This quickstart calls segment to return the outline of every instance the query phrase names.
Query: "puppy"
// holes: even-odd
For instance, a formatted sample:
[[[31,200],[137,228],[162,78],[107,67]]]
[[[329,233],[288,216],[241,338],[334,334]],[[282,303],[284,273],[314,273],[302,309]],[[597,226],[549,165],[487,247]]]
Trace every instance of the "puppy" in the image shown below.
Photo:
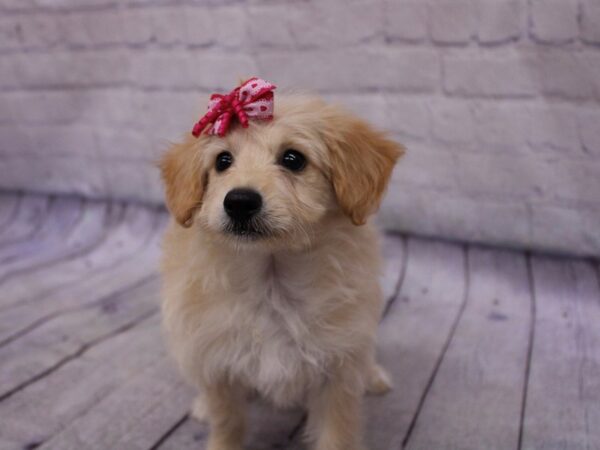
[[[162,266],[164,324],[173,355],[185,379],[203,394],[194,409],[197,415],[206,408],[211,429],[208,450],[241,450],[244,431],[244,406],[249,392],[256,392],[279,408],[301,405],[309,410],[305,436],[315,450],[362,450],[360,426],[361,399],[365,390],[381,394],[391,387],[386,373],[375,362],[375,335],[382,307],[382,295],[378,282],[380,262],[377,234],[367,218],[377,210],[394,166],[403,148],[349,113],[310,96],[278,96],[271,119],[232,124],[228,133],[220,136],[202,134],[197,138],[191,135],[169,149],[160,165],[166,189],[167,206],[174,218],[165,236]]]

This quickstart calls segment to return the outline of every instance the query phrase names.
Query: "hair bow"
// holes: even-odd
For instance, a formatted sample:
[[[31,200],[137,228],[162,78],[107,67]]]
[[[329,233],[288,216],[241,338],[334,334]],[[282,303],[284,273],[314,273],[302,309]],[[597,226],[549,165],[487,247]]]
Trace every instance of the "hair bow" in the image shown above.
[[[273,90],[277,87],[264,80],[254,77],[245,82],[226,95],[218,94],[212,94],[208,106],[208,111],[194,126],[192,133],[197,138],[206,127],[205,133],[221,136],[225,135],[233,118],[237,117],[243,127],[248,127],[248,119],[269,120],[273,118],[274,98]]]

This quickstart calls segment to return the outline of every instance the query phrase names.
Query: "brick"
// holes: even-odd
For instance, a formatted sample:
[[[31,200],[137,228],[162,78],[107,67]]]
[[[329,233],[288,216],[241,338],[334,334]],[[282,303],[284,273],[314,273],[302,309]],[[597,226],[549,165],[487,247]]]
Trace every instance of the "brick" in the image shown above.
[[[600,3],[596,0],[582,0],[581,21],[581,36],[584,41],[589,43],[600,44]]]
[[[156,142],[147,134],[138,129],[127,127],[108,127],[100,125],[78,124],[69,126],[57,125],[41,125],[26,127],[14,127],[8,128],[0,127],[0,134],[3,138],[3,155],[11,155],[26,154],[46,158],[61,157],[82,157],[94,159],[99,157],[121,159],[152,160],[156,153],[151,148]]]
[[[65,43],[71,46],[88,46],[94,44],[87,24],[88,20],[91,16],[87,14],[73,13],[66,13],[61,15],[57,18],[61,31],[62,36]]]
[[[117,43],[140,45],[148,43],[155,38],[158,42],[160,37],[157,28],[161,29],[158,24],[169,23],[172,30],[181,29],[181,19],[177,22],[177,14],[172,10],[161,8],[162,12],[161,20],[157,20],[155,11],[149,11],[142,9],[122,9],[114,11],[98,12],[91,12],[79,15],[84,18],[92,44]]]
[[[126,88],[116,89],[85,90],[89,95],[88,103],[95,106],[84,113],[83,119],[93,125],[110,128],[114,127],[118,129],[129,127],[134,127],[145,119],[145,112],[135,108],[134,103],[134,99],[137,93]],[[139,95],[147,95],[151,96],[155,93],[139,93]]]
[[[132,44],[134,45],[147,44],[157,37],[153,25],[154,21],[150,19],[153,15],[151,11],[131,9],[122,9],[118,11],[119,20],[122,25],[120,33],[125,44]]]
[[[153,143],[150,136],[138,129],[130,128],[116,128],[97,126],[93,128],[91,135],[92,135],[94,140],[97,156],[104,158],[111,158],[128,160],[133,159],[137,160],[152,159],[153,153],[151,150]]]
[[[30,92],[26,91],[8,92],[3,94],[3,104],[4,108],[0,108],[0,124],[11,125],[1,129],[1,135],[5,140],[14,142],[18,140],[22,142],[27,138],[27,127],[45,125],[83,125],[90,126],[94,135],[98,129],[102,134],[114,129],[115,136],[111,138],[113,146],[106,151],[113,151],[120,156],[124,150],[119,144],[119,134],[123,132],[123,139],[131,141],[127,137],[130,132],[142,133],[153,142],[178,139],[186,132],[205,109],[209,93],[171,92],[152,91],[146,92],[138,92],[127,89],[103,89],[101,90],[77,90]],[[149,147],[147,142],[143,145],[131,145],[131,150]],[[10,138],[6,134],[15,129],[18,137]]]
[[[293,15],[298,14],[297,7],[293,5],[269,5],[251,6],[248,11],[248,28],[249,38],[253,46],[268,47],[279,47],[287,48],[295,46],[295,40],[287,16],[288,14]]]
[[[251,39],[256,43],[268,47],[287,47],[298,46],[302,48],[318,48],[349,45],[373,39],[377,37],[383,38],[382,28],[383,24],[383,9],[380,2],[369,2],[365,0],[351,0],[343,4],[330,0],[326,0],[318,3],[282,5],[276,6],[254,6],[250,8],[249,26]]]
[[[56,18],[60,23],[65,42],[71,46],[82,47],[116,44],[141,44],[149,42],[153,36],[151,24],[145,12],[141,11],[115,10],[108,10],[104,11],[82,12],[63,14]]]
[[[25,10],[33,7],[35,3],[34,0],[0,0],[0,9],[4,10],[13,11]]]
[[[577,108],[565,107],[542,105],[529,108],[531,114],[528,141],[535,148],[574,152],[581,151],[580,144],[577,121]]]
[[[479,242],[489,244],[516,246],[530,243],[529,215],[527,206],[522,201],[479,199],[435,189],[420,188],[416,190],[405,184],[399,178],[393,181],[390,190],[394,195],[387,195],[380,210],[379,218],[382,228],[389,229],[416,230],[420,235],[441,236],[462,241]]]
[[[353,44],[368,41],[378,36],[383,38],[383,7],[380,1],[375,2],[366,0],[348,0],[342,3],[338,1],[327,0],[316,3],[308,3],[301,9],[299,14],[287,14],[289,25],[297,43],[301,46],[307,46],[324,47]],[[294,12],[293,8],[290,12]]]
[[[164,45],[183,44],[187,43],[187,24],[191,11],[185,7],[171,8],[162,7],[160,8],[145,8],[127,9],[119,11],[119,16],[124,26],[121,32],[122,38],[122,42],[132,44],[144,44],[151,41]],[[205,44],[207,40],[200,43]]]
[[[511,101],[504,102],[496,101],[476,102],[473,108],[475,135],[476,142],[480,149],[488,151],[500,151],[514,154],[525,153],[530,128],[530,113],[526,103]]]
[[[136,126],[143,132],[149,136],[152,141],[177,140],[182,136],[205,111],[210,93],[189,92],[157,91],[155,92],[139,92],[132,96],[132,116],[128,118],[134,127]],[[107,123],[111,119],[107,117]]]
[[[467,44],[474,34],[476,16],[475,15],[475,4],[470,0],[437,0],[432,4],[430,9],[431,21],[431,37],[434,42],[445,44]]]
[[[12,156],[26,154],[31,154],[34,147],[34,138],[29,131],[29,127],[23,126],[16,126],[12,125],[4,125],[0,126],[0,160],[4,160],[8,156]]]
[[[444,86],[447,92],[454,95],[473,96],[498,96],[513,97],[534,96],[538,90],[537,74],[531,66],[535,67],[535,60],[531,57],[517,54],[499,55],[492,54],[488,55],[472,54],[474,55],[448,56],[444,58]]]
[[[160,51],[158,52],[147,52],[142,55],[136,55],[134,60],[130,62],[131,66],[131,78],[137,85],[154,88],[161,88],[176,87],[189,89],[195,86],[200,78],[207,74],[211,73],[216,76],[217,72],[216,68],[210,66],[213,59],[208,56],[206,58],[194,59],[191,53],[180,51]],[[212,67],[211,70],[200,70],[202,62],[207,67]],[[198,65],[198,69],[194,70],[194,65]],[[212,87],[216,87],[215,83]]]
[[[0,49],[16,49],[22,47],[23,43],[22,31],[21,31],[19,23],[11,18],[3,17],[5,18],[0,19]]]
[[[600,112],[598,109],[588,110],[580,109],[578,116],[578,123],[582,144],[585,151],[591,154],[600,156]]]
[[[76,91],[56,92],[35,92],[20,91],[16,92],[6,92],[2,94],[2,102],[3,106],[0,110],[0,122],[29,125],[44,124],[67,124],[75,122],[79,119],[92,102],[86,101],[85,93]]]
[[[368,48],[360,50],[347,49],[334,52],[324,51],[310,51],[292,54],[288,52],[270,51],[261,52],[257,55],[258,63],[266,77],[278,82],[283,86],[296,87],[326,91],[381,89],[403,90],[415,92],[426,92],[435,90],[439,83],[439,65],[437,54],[431,50],[386,48]]]
[[[3,17],[0,21],[0,48],[9,49],[21,49],[44,48],[51,47],[60,42],[61,36],[57,22],[53,16],[40,14],[25,14],[27,15],[9,16]]]
[[[425,102],[421,100],[408,99],[400,96],[385,96],[384,100],[386,105],[385,112],[385,117],[382,123],[384,129],[392,131],[401,138],[425,138],[428,136],[430,127],[430,112]]]
[[[93,161],[76,156],[43,158],[26,155],[20,155],[12,157],[5,157],[0,165],[0,188],[24,190],[37,192],[52,193],[77,194],[97,198],[105,196],[106,187],[100,171],[87,169],[93,165]]]
[[[383,128],[387,117],[387,111],[385,102],[383,96],[379,94],[361,94],[357,95],[351,94],[322,94],[324,100],[333,104],[338,105],[349,110],[359,117],[376,126]]]
[[[25,87],[29,88],[89,86],[103,86],[127,82],[129,78],[129,69],[130,55],[124,50],[104,50],[103,51],[77,52],[67,52],[63,51],[27,54],[5,55],[0,59],[0,86],[15,88]]]
[[[103,86],[121,83],[129,82],[129,67],[130,55],[127,51],[115,50],[108,50],[99,52],[72,53],[66,52],[58,54],[54,65],[59,67],[58,73],[53,73],[51,78],[56,85],[62,84],[84,86]],[[27,79],[39,79],[32,74],[33,67],[27,64],[26,69]],[[43,64],[47,67],[51,66],[54,55],[48,54]],[[44,86],[44,79],[40,79],[40,84]]]
[[[247,0],[249,4],[264,4],[269,5],[282,4],[286,4],[287,6],[291,6],[297,4],[301,4],[306,3],[310,0]],[[221,0],[213,0],[216,1],[223,1]]]
[[[424,102],[393,95],[365,94],[360,95],[344,94],[327,94],[322,97],[327,101],[347,108],[382,131],[392,134],[397,138],[427,138],[429,129],[428,118],[428,111]]]
[[[541,81],[542,91],[545,95],[575,99],[588,99],[597,95],[600,76],[600,65],[598,57],[590,52],[574,52],[566,50],[555,50],[541,53],[535,67]]]
[[[553,193],[557,188],[557,177],[547,170],[548,164],[533,157],[504,153],[496,153],[478,154],[462,153],[457,164],[457,177],[461,193],[475,197],[507,199],[511,198],[523,201],[538,200],[551,197]]]
[[[246,38],[246,23],[244,13],[238,8],[225,7],[209,9],[191,6],[145,9],[141,8],[99,11],[88,11],[59,15],[64,40],[71,45],[88,47],[97,45],[118,44],[129,44],[138,45],[148,43],[153,40],[160,44],[203,46],[214,44],[224,47],[238,47],[244,45]]]
[[[29,11],[33,12],[44,11],[54,11],[76,9],[98,9],[99,7],[114,6],[118,2],[114,0],[37,0],[0,0],[0,9],[4,9],[10,11]]]
[[[426,39],[428,35],[429,24],[428,5],[421,0],[387,0],[384,5],[384,31],[385,35],[388,40],[396,40],[412,42],[418,42]]]
[[[151,170],[159,170],[152,167],[151,163],[147,161],[133,161],[135,160],[119,161],[116,165],[114,160],[98,161],[94,167],[94,171],[101,172],[104,182],[107,187],[106,192],[102,194],[109,198],[118,199],[133,200],[145,197],[150,185],[148,174]]]
[[[600,100],[600,54],[594,52],[584,53],[581,57],[584,63],[585,70],[588,78],[593,85],[593,88],[596,99]]]
[[[79,47],[90,47],[96,45],[118,44],[128,42],[125,37],[130,30],[139,30],[143,25],[146,28],[145,33],[137,38],[132,40],[131,43],[141,43],[148,42],[152,36],[147,20],[144,20],[139,17],[139,13],[132,18],[127,17],[130,13],[124,11],[112,10],[105,11],[80,12],[61,14],[57,19],[60,23],[65,42],[70,46]]]
[[[207,90],[228,89],[239,79],[257,73],[257,68],[253,60],[247,55],[200,50],[156,50],[141,52],[129,49],[105,49],[92,51],[59,52],[25,55],[7,55],[0,59],[0,86],[14,88],[26,87],[32,88],[125,86],[129,83],[148,88],[201,88]]]
[[[322,96],[326,101],[343,106],[379,129],[392,135],[398,139],[427,138],[429,129],[429,113],[424,102],[393,95],[365,94],[360,95],[344,94],[326,94]]]
[[[530,13],[531,19],[531,34],[534,39],[540,42],[555,44],[561,44],[570,42],[577,38],[579,32],[578,27],[578,6],[576,0],[530,0],[531,9]]]
[[[548,158],[539,158],[537,164],[543,167],[543,177],[539,177],[541,186],[545,194],[545,199],[556,201],[566,201],[593,204],[598,207],[600,202],[598,195],[600,191],[600,161],[596,160],[576,160],[572,158],[559,155]]]
[[[92,158],[98,156],[98,148],[96,140],[94,138],[94,128],[87,125],[78,125],[74,126],[39,126],[29,127],[29,140],[30,146],[29,153],[33,154],[42,155],[46,158],[57,157],[87,157]]]
[[[238,54],[199,50],[189,51],[181,50],[147,52],[141,56],[137,55],[131,62],[131,80],[145,87],[160,88],[174,87],[181,88],[198,88],[210,91],[230,89],[239,79],[248,77],[259,72],[252,58],[244,54]]]
[[[521,9],[522,3],[518,0],[482,0],[477,3],[478,12],[477,25],[477,35],[479,42],[486,44],[497,44],[518,39],[521,33],[522,13]]]
[[[244,10],[237,6],[217,8],[204,12],[210,19],[213,25],[213,39],[218,46],[223,47],[231,47],[235,48],[244,46],[247,40],[248,34],[248,23],[246,14]],[[193,43],[192,38],[190,37],[190,43]]]
[[[430,106],[432,119],[432,136],[437,140],[444,143],[467,145],[473,142],[475,131],[474,126],[472,105],[465,101],[435,101]]]
[[[438,147],[429,144],[413,142],[405,154],[397,165],[394,172],[394,179],[401,181],[402,184],[410,185],[412,187],[411,191],[414,192],[416,188],[439,189],[443,191],[451,190],[456,191],[459,185],[457,166],[457,160],[452,153],[447,150],[444,146]],[[390,192],[398,192],[394,188],[390,188]]]

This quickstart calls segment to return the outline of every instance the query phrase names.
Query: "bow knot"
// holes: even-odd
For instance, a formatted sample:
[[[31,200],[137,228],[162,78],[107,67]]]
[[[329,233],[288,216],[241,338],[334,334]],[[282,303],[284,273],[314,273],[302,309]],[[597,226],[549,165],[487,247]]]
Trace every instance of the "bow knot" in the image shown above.
[[[205,130],[206,134],[217,135],[221,137],[225,135],[233,118],[237,118],[243,128],[248,127],[248,119],[269,120],[273,118],[274,95],[273,91],[276,87],[272,84],[261,79],[255,77],[248,80],[228,94],[213,94],[210,99],[207,112],[194,126],[192,133],[196,138]]]

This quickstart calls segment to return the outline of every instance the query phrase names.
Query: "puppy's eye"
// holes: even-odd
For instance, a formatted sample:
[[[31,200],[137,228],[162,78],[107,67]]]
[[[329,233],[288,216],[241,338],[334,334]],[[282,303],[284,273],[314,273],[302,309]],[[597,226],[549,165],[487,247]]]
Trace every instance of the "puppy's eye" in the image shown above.
[[[215,168],[217,172],[222,172],[229,168],[233,162],[233,157],[230,152],[225,151],[218,154],[216,159]]]
[[[283,154],[281,158],[280,163],[282,166],[293,172],[298,172],[302,170],[306,165],[306,159],[304,155],[298,151],[293,149],[287,149]]]

